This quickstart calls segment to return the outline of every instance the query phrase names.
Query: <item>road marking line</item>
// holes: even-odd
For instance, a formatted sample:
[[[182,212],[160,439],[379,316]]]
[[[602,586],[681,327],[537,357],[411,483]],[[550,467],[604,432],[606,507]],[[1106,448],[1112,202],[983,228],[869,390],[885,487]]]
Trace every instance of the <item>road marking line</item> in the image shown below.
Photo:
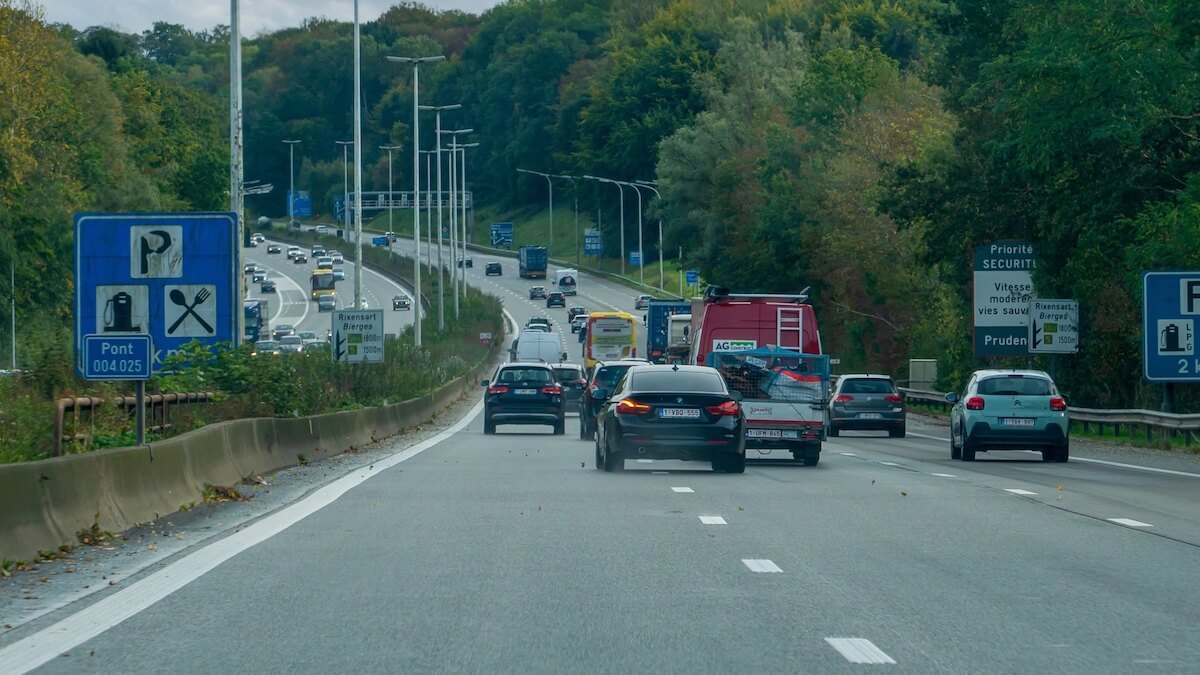
[[[1072,455],[1069,461],[1097,464],[1121,468],[1171,475],[1194,478],[1200,478],[1200,473],[1189,472],[1137,465],[1119,462],[1083,457]],[[948,443],[950,439],[913,432],[908,432],[909,436],[919,437]],[[1026,451],[1035,454],[1040,454],[1040,452]]]
[[[669,475],[669,471],[653,471],[650,473],[657,475]]]
[[[689,487],[672,487],[671,490],[677,493],[694,493],[693,489]]]
[[[856,453],[846,452],[841,452],[840,455],[844,456],[853,457],[857,456],[857,454]]]
[[[1153,527],[1153,525],[1148,523],[1126,518],[1108,518],[1109,521],[1130,527]]]
[[[726,525],[727,523],[723,517],[717,516],[699,516],[701,523],[707,525]]]
[[[901,466],[901,464],[894,462],[887,461],[883,461],[879,463],[887,466]]]
[[[863,638],[841,638],[825,637],[825,641],[851,663],[862,664],[896,664],[896,661],[880,649],[870,640]]]
[[[637,459],[636,461],[639,463],[651,463],[654,461],[650,459]]]
[[[1011,488],[1009,489],[1005,489],[1003,490],[1013,494],[1025,496],[1032,495],[1036,495],[1039,493],[1029,491],[1022,489]]]
[[[742,561],[752,572],[761,573],[781,573],[782,569],[777,566],[774,562],[768,559],[742,559]]]
[[[62,654],[122,623],[201,577],[228,560],[284,531],[336,501],[346,493],[372,477],[441,443],[468,426],[481,412],[483,405],[481,400],[456,424],[435,436],[373,464],[373,468],[363,467],[316,490],[306,497],[184,557],[166,567],[30,636],[0,649],[0,672],[16,675],[22,675],[57,658]]]
[[[955,477],[957,476],[953,474],[941,473],[933,473],[929,475],[940,477],[946,477],[948,478]]]

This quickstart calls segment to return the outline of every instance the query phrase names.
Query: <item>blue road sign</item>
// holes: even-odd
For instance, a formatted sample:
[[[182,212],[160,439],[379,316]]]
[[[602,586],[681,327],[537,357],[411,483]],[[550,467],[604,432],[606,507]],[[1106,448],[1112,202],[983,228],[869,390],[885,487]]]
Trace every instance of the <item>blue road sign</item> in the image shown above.
[[[152,370],[160,369],[163,358],[194,339],[208,344],[237,343],[237,312],[241,311],[236,264],[237,243],[237,219],[234,213],[201,212],[193,213],[80,213],[75,215],[75,336],[76,370],[84,378],[84,338],[88,335],[149,335],[153,343]]]
[[[292,213],[293,217],[312,217],[312,203],[309,191],[296,191],[289,193],[292,206]]]
[[[491,246],[496,247],[509,247],[513,246],[514,227],[512,222],[497,222],[490,225],[490,236]]]
[[[686,273],[686,283],[689,285],[697,285],[699,282],[699,274],[697,270],[688,270]]]
[[[82,369],[84,379],[91,380],[148,380],[152,373],[152,343],[149,335],[100,335],[93,334],[84,336],[84,353]]]
[[[1200,271],[1183,271],[1179,272],[1143,272],[1143,353],[1144,375],[1147,380],[1158,382],[1200,382],[1200,362],[1196,349],[1196,324],[1200,316]]]
[[[376,236],[371,239],[373,245],[381,247],[385,247],[389,246],[390,242],[390,238],[387,236]]]
[[[630,251],[628,256],[629,258],[629,264],[636,266],[641,266],[641,251]]]
[[[603,241],[601,231],[598,229],[591,228],[584,231],[584,255],[602,255],[603,251]]]

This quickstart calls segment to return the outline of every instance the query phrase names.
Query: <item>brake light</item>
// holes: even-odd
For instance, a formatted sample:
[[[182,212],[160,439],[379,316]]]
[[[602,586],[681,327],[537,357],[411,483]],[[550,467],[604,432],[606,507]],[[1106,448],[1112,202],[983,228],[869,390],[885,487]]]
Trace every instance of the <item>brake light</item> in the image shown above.
[[[1049,407],[1053,411],[1067,411],[1067,406],[1066,401],[1061,397],[1055,396],[1050,399]]]
[[[737,401],[729,400],[718,405],[706,406],[707,413],[717,416],[736,416],[740,414],[740,406]]]
[[[543,394],[554,395],[561,395],[563,390],[561,386],[557,384],[544,386],[541,390]]]
[[[853,400],[853,396],[842,394],[834,398],[834,403],[847,403]]]
[[[966,400],[965,407],[970,410],[983,410],[985,406],[985,403],[983,398],[979,396],[972,396]]]
[[[632,399],[623,399],[617,403],[616,412],[627,414],[644,414],[650,412],[652,407],[648,404],[642,403]]]
[[[884,397],[884,401],[892,403],[901,403],[902,399],[900,395],[896,394],[890,394]]]
[[[505,385],[492,385],[488,387],[487,393],[490,395],[495,394],[501,394],[508,393],[509,387]]]

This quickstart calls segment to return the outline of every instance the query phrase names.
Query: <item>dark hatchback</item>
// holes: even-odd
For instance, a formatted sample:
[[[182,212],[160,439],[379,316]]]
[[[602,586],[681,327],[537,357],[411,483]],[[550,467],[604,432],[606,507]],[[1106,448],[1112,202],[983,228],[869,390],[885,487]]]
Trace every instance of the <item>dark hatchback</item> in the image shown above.
[[[745,473],[745,422],[738,395],[728,389],[724,379],[716,369],[702,366],[642,365],[630,368],[608,397],[603,389],[593,393],[594,398],[606,398],[597,417],[595,460],[596,468],[611,471],[621,468],[625,458],[672,459],[691,461],[709,461],[716,472]]]
[[[565,307],[566,303],[565,297],[562,292],[555,291],[549,293],[546,297],[546,308],[555,307]]]
[[[562,385],[557,381],[554,369],[548,365],[528,363],[512,363],[499,366],[491,380],[483,380],[480,384],[486,388],[484,418],[484,434],[494,434],[497,425],[511,424],[551,425],[556,435],[564,434],[565,427],[565,398]]]
[[[628,359],[616,361],[599,362],[593,367],[588,383],[582,391],[579,404],[580,438],[584,440],[590,440],[594,437],[596,416],[604,400],[593,398],[592,393],[599,390],[610,392],[614,389],[619,381],[632,366],[649,364],[648,361],[640,359]]]
[[[850,374],[839,376],[832,395],[829,415],[828,436],[837,437],[842,430],[868,430],[887,431],[891,437],[904,437],[906,433],[906,406],[893,380],[888,375]]]
[[[553,365],[556,379],[563,388],[566,405],[568,409],[577,409],[587,383],[585,370],[581,365],[565,363]]]

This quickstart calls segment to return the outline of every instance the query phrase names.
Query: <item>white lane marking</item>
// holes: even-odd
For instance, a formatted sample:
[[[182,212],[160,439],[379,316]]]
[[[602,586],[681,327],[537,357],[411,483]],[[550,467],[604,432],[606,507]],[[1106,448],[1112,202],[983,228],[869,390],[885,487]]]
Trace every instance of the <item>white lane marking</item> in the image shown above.
[[[717,516],[699,516],[701,523],[707,525],[726,525],[727,523],[723,517]]]
[[[651,473],[655,475],[669,475],[669,471],[652,471]]]
[[[956,475],[944,473],[932,473],[929,475],[940,477],[945,477],[949,478],[956,477]]]
[[[826,637],[825,641],[843,656],[848,662],[859,664],[896,664],[896,661],[869,640],[864,638],[844,638]]]
[[[841,452],[840,455],[844,456],[853,457],[858,455],[856,453],[846,452]]]
[[[768,559],[742,559],[743,564],[753,572],[760,573],[781,573],[782,569],[777,566],[774,562]]]
[[[1153,527],[1153,525],[1148,523],[1126,518],[1108,518],[1109,521],[1119,524],[1131,527]]]
[[[1032,495],[1037,495],[1038,493],[1022,489],[1012,488],[1004,489],[1004,491],[1009,492],[1013,494],[1025,496]]]
[[[689,487],[672,487],[671,490],[677,493],[692,493],[695,491]]]
[[[901,464],[894,462],[887,461],[883,461],[879,463],[887,466],[901,466]]]
[[[237,555],[275,536],[334,502],[347,492],[384,470],[412,458],[446,440],[468,426],[481,413],[483,405],[481,400],[459,421],[438,435],[373,464],[372,468],[363,467],[319,489],[297,502],[265,517],[228,536],[191,553],[162,569],[46,628],[0,650],[0,671],[9,675],[22,675],[55,659],[60,655],[99,635],[148,608]]]
[[[650,459],[637,459],[636,461],[639,463],[651,463],[654,461]]]
[[[1193,478],[1200,478],[1200,473],[1189,472],[1137,465],[1119,462],[1083,457],[1072,455],[1070,461],[1096,464],[1121,468],[1142,471]],[[950,439],[912,432],[908,432],[908,436],[914,436],[948,443]],[[1041,452],[1026,451],[1036,455]]]

